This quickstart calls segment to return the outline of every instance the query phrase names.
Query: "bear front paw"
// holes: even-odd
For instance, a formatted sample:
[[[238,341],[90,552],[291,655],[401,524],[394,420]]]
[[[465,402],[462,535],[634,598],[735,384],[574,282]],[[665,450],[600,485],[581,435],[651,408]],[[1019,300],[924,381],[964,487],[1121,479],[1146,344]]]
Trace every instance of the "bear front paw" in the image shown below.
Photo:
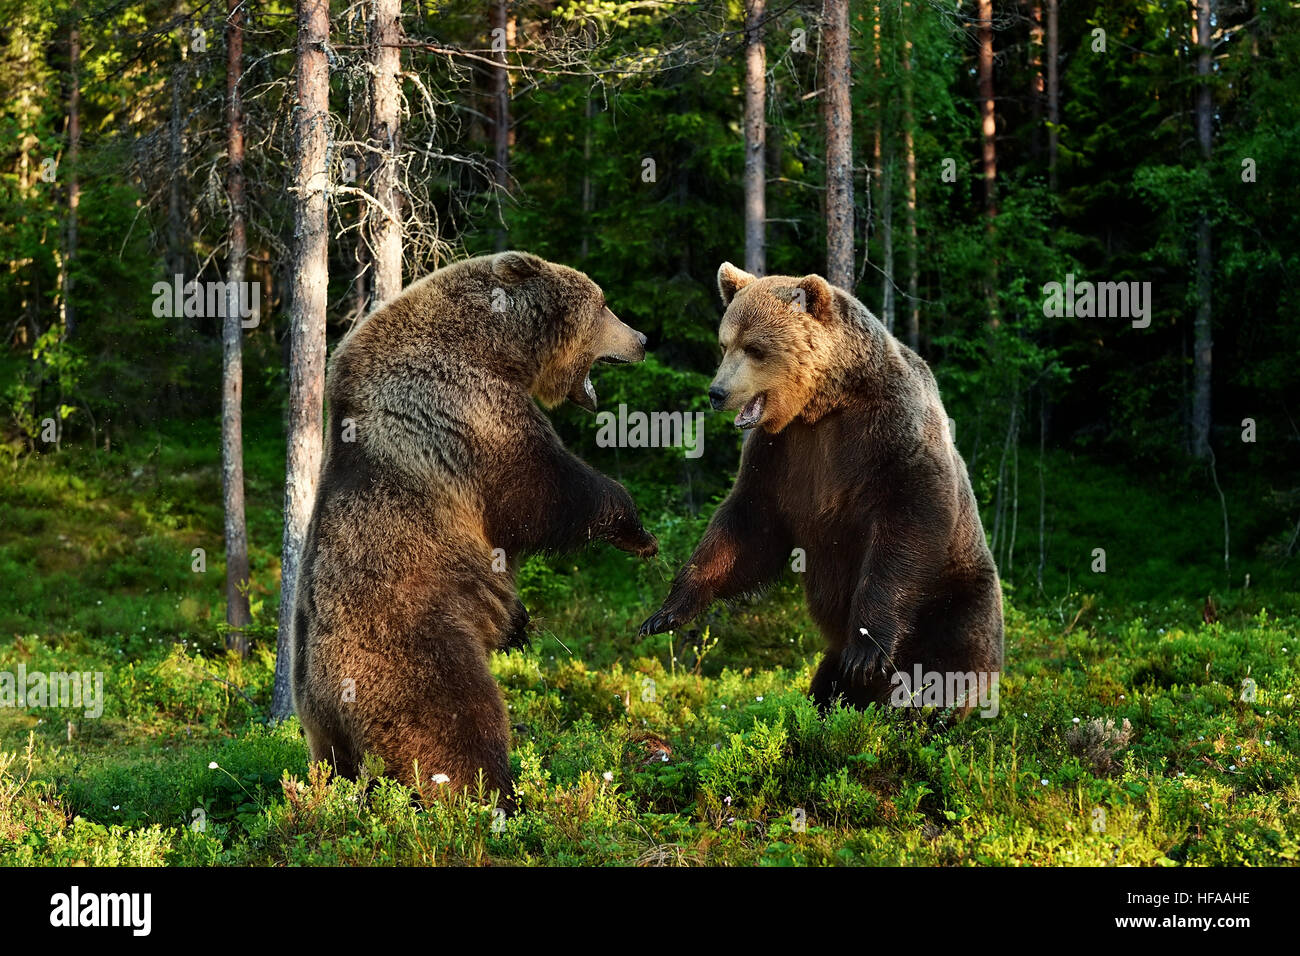
[[[865,628],[859,628],[859,639],[845,647],[840,656],[840,671],[844,680],[853,685],[862,685],[877,677],[885,675],[892,669],[891,650],[873,638]]]
[[[524,650],[531,646],[531,638],[528,631],[530,620],[529,612],[520,602],[516,607],[512,617],[510,630],[500,648],[507,651],[513,649]]]
[[[675,629],[686,622],[679,614],[665,607],[661,609],[645,621],[639,628],[639,636],[643,637],[660,634]]]

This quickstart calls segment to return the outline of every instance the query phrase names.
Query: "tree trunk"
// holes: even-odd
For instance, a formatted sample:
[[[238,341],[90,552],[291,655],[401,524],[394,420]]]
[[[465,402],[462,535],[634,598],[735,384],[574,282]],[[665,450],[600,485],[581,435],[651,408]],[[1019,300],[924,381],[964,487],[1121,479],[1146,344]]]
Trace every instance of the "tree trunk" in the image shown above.
[[[63,268],[64,287],[63,292],[65,319],[65,332],[69,339],[76,334],[77,322],[72,294],[74,285],[73,271],[76,263],[78,239],[78,211],[80,196],[79,173],[78,169],[80,130],[80,94],[79,63],[81,53],[78,14],[75,6],[72,12],[73,19],[69,32],[68,156],[66,165],[68,170],[67,250]]]
[[[370,265],[370,257],[368,249],[369,238],[364,235],[364,228],[355,246],[356,262],[353,285],[353,304],[349,307],[348,316],[349,327],[369,313],[373,305],[378,305],[377,301],[371,302],[369,281]],[[368,222],[370,211],[368,203],[363,203],[359,216],[363,222]]]
[[[19,48],[18,69],[16,79],[20,90],[17,103],[16,116],[19,128],[19,167],[18,180],[20,197],[26,199],[30,193],[34,180],[32,169],[32,156],[40,144],[32,129],[39,122],[40,112],[32,93],[37,84],[32,78],[34,71],[30,34],[31,26],[28,21],[28,13],[20,7],[20,12],[15,31],[18,35],[15,41]]]
[[[372,0],[367,27],[371,62],[370,85],[370,144],[382,153],[371,153],[371,192],[387,212],[369,207],[367,213],[373,257],[373,274],[371,310],[400,293],[402,286],[401,197],[397,180],[397,160],[400,149],[400,44],[401,39],[400,0]]]
[[[765,0],[746,0],[746,78],[744,104],[745,151],[744,179],[745,232],[745,270],[757,276],[766,274],[766,166],[765,162],[766,58],[762,24],[765,13]]]
[[[494,180],[500,199],[509,193],[509,153],[513,138],[511,130],[511,91],[509,70],[504,67],[507,62],[507,52],[515,43],[515,18],[511,16],[508,7],[508,0],[493,0],[492,12],[492,24],[494,32],[499,29],[504,31],[504,46],[497,58],[502,67],[494,71],[494,96],[495,104],[494,129]],[[509,242],[506,228],[502,227],[497,230],[496,245],[498,251],[506,249]]]
[[[19,7],[18,18],[15,27],[15,42],[19,51],[16,81],[19,85],[15,114],[18,128],[18,197],[25,202],[30,197],[35,183],[34,157],[40,142],[34,132],[40,122],[41,110],[33,93],[41,84],[43,77],[35,64],[44,62],[44,58],[32,58],[32,26],[29,9]],[[39,295],[35,292],[36,283],[35,270],[23,268],[18,270],[16,281],[20,296],[19,309],[19,324],[15,334],[15,344],[29,348],[39,339]]]
[[[868,206],[879,218],[883,265],[880,319],[891,333],[894,329],[893,249],[892,244],[892,179],[884,153],[883,140],[883,116],[885,111],[884,74],[882,63],[882,2],[875,0],[872,5],[872,48],[874,75],[877,94],[873,99],[874,115],[871,168],[868,177]],[[870,190],[871,176],[875,177],[876,190],[874,194]]]
[[[1040,435],[1038,465],[1039,487],[1039,510],[1038,533],[1039,550],[1037,572],[1037,588],[1040,595],[1043,591],[1043,576],[1045,565],[1045,437],[1047,417],[1046,406],[1046,394],[1040,390],[1039,399]]]
[[[997,171],[996,136],[996,120],[994,94],[994,48],[992,22],[992,0],[979,0],[978,21],[978,79],[982,133],[982,168],[984,184],[985,213],[991,218],[996,215],[997,207],[996,183]]]
[[[848,0],[824,0],[823,17],[825,40],[824,108],[825,112],[826,166],[827,279],[833,284],[852,292],[854,287],[854,227],[850,77],[851,73],[848,14]]]
[[[908,302],[906,332],[906,344],[914,350],[919,352],[919,294],[917,176],[914,140],[914,86],[912,70],[912,44],[908,35],[910,3],[905,1],[902,6],[903,52],[903,124],[906,184],[906,222],[907,234]]]
[[[227,187],[231,207],[226,314],[223,321],[222,464],[226,574],[227,623],[232,629],[226,636],[226,646],[247,657],[248,639],[244,629],[252,621],[248,594],[249,560],[246,528],[242,439],[242,306],[249,300],[243,293],[246,276],[247,243],[245,218],[244,135],[239,83],[242,75],[243,0],[227,0],[227,148],[228,156]]]
[[[1012,488],[1011,511],[1011,525],[1007,540],[1005,565],[1002,571],[1005,577],[1010,580],[1014,574],[1014,554],[1018,525],[1018,507],[1019,477],[1018,460],[1019,438],[1019,421],[1018,410],[1015,419],[1015,429],[1012,446]]]
[[[892,145],[886,145],[882,160],[881,173],[882,182],[881,191],[881,212],[883,259],[882,298],[882,319],[889,332],[894,332],[896,321],[895,266],[892,219],[893,215],[893,184],[894,162]]]
[[[363,197],[354,209],[357,227],[354,248],[354,266],[351,287],[352,301],[347,310],[346,316],[349,329],[373,310],[379,300],[372,300],[373,286],[371,275],[373,260],[371,249],[374,238],[371,230],[372,214],[378,214],[370,201]],[[372,91],[368,88],[363,107],[355,113],[349,108],[349,134],[356,142],[371,146]],[[358,171],[363,186],[368,189],[377,158],[367,147],[358,152],[360,167]],[[369,39],[369,21],[367,21],[367,42]]]
[[[591,167],[594,109],[590,88],[588,89],[585,100],[584,114],[583,165],[581,188],[582,232],[580,250],[580,261],[585,263],[589,256],[592,225],[593,197]]]
[[[978,0],[978,78],[982,132],[982,161],[985,209],[989,247],[988,264],[985,280],[985,294],[990,328],[996,328],[999,323],[997,304],[998,263],[996,254],[993,250],[996,239],[997,191],[996,117],[994,94],[994,45],[992,0]]]
[[[883,91],[884,75],[882,67],[882,13],[880,0],[872,0],[872,42],[873,80],[876,95],[872,98],[873,131],[871,161],[867,177],[867,202],[869,226],[881,203],[880,188],[883,181],[882,146],[884,100]],[[869,256],[869,236],[866,240]]]
[[[1202,210],[1197,225],[1197,263],[1196,267],[1197,307],[1194,330],[1194,356],[1193,401],[1191,427],[1193,456],[1197,459],[1208,459],[1210,452],[1213,341],[1212,336],[1212,275],[1213,269],[1211,224],[1208,212]],[[1213,0],[1197,0],[1195,12],[1195,30],[1194,43],[1197,47],[1197,71],[1198,81],[1195,112],[1198,140],[1203,164],[1208,168],[1213,146],[1213,109],[1211,84],[1213,33]]]
[[[305,536],[314,502],[322,454],[322,439],[328,269],[326,207],[329,73],[326,51],[329,31],[328,0],[297,0],[296,104],[294,138],[294,249],[291,275],[289,400],[279,636],[272,701],[272,719],[281,720],[292,712],[289,669],[297,578]]]
[[[166,263],[169,282],[174,275],[183,273],[185,262],[182,246],[183,224],[183,197],[182,193],[185,149],[182,110],[182,90],[186,82],[186,66],[183,61],[177,64],[173,72],[171,95],[171,109],[169,123],[169,168]]]
[[[1043,12],[1041,0],[1029,0],[1030,42],[1029,55],[1030,77],[1030,99],[1032,126],[1031,139],[1031,154],[1037,164],[1042,160],[1042,138],[1043,104],[1045,87],[1043,65],[1044,32],[1043,23]]]
[[[1048,121],[1049,125],[1048,136],[1049,188],[1054,195],[1057,191],[1058,125],[1060,121],[1059,102],[1059,0],[1047,0],[1046,43],[1047,99]]]

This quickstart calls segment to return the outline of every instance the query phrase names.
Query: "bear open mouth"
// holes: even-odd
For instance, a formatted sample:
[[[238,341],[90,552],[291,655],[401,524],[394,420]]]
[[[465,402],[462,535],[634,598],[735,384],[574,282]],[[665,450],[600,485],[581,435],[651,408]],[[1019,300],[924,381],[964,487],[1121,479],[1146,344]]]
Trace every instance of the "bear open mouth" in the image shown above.
[[[617,365],[630,364],[630,360],[614,355],[606,355],[598,358],[595,362],[602,364]]]
[[[734,423],[737,428],[747,429],[757,425],[762,416],[765,402],[764,394],[760,393],[750,400],[738,414]]]
[[[597,395],[588,372],[580,382],[575,382],[568,395],[569,400],[588,411],[594,413],[597,408]]]

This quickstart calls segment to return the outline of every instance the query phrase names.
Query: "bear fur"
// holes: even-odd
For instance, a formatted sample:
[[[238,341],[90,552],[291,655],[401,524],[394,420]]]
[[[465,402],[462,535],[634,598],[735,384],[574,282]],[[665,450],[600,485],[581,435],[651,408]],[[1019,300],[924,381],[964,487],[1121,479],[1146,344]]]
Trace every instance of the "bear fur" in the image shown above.
[[[292,679],[295,706],[315,761],[328,760],[341,775],[355,777],[366,753],[382,757],[387,773],[426,791],[433,780],[475,790],[479,779],[512,809],[513,790],[508,761],[509,725],[501,691],[489,672],[489,653],[525,643],[528,614],[516,595],[514,575],[524,552],[572,550],[596,538],[643,557],[658,551],[626,489],[569,454],[533,398],[550,407],[569,399],[594,411],[596,396],[588,375],[594,361],[637,362],[644,358],[644,337],[613,316],[599,287],[584,274],[525,253],[506,252],[459,262],[424,277],[356,325],[337,346],[330,363],[327,388],[330,420],[319,488],[303,552],[294,609]]]
[[[810,613],[824,635],[827,650],[812,680],[811,694],[823,710],[837,697],[856,707],[897,700],[895,674],[904,675],[910,688],[915,671],[983,675],[995,686],[1004,653],[1001,587],[963,460],[951,440],[948,419],[928,364],[898,340],[855,298],[818,276],[757,278],[725,262],[717,275],[725,310],[718,332],[723,358],[709,393],[714,408],[737,410],[736,425],[748,430],[734,487],[713,516],[697,548],[676,577],[662,607],[641,626],[643,635],[673,630],[692,620],[714,601],[761,589],[782,574],[797,547],[807,556],[803,582]],[[971,700],[948,702],[968,712]]]

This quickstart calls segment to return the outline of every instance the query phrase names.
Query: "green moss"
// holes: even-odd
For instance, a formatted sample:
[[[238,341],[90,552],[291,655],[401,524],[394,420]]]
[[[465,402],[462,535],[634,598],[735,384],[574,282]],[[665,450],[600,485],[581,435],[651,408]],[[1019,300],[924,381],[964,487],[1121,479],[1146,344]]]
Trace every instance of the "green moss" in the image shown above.
[[[664,559],[642,565],[603,546],[576,557],[528,562],[521,583],[537,628],[530,651],[492,658],[515,727],[512,757],[523,811],[508,821],[494,818],[486,794],[450,794],[422,809],[392,780],[365,788],[312,771],[296,722],[265,726],[274,659],[278,450],[252,457],[249,487],[257,625],[249,661],[226,656],[221,639],[220,520],[212,435],[172,436],[139,476],[114,455],[28,460],[1,480],[0,517],[0,670],[86,671],[104,674],[104,713],[94,719],[74,707],[0,709],[0,863],[130,865],[296,864],[1013,865],[1264,865],[1296,863],[1300,828],[1300,615],[1296,593],[1259,572],[1251,589],[1216,591],[1217,623],[1202,621],[1201,578],[1214,579],[1214,560],[1191,563],[1214,534],[1185,527],[1184,501],[1133,492],[1157,514],[1155,530],[1139,528],[1112,498],[1125,478],[1085,463],[1053,468],[1055,520],[1049,560],[1107,542],[1107,575],[1047,573],[1042,597],[1029,581],[1012,590],[1007,609],[1007,665],[996,719],[837,709],[821,717],[804,695],[821,646],[793,574],[763,597],[712,609],[685,632],[640,639],[635,627],[655,606],[706,517],[647,515],[663,542]],[[207,573],[191,571],[192,548],[207,548]]]

